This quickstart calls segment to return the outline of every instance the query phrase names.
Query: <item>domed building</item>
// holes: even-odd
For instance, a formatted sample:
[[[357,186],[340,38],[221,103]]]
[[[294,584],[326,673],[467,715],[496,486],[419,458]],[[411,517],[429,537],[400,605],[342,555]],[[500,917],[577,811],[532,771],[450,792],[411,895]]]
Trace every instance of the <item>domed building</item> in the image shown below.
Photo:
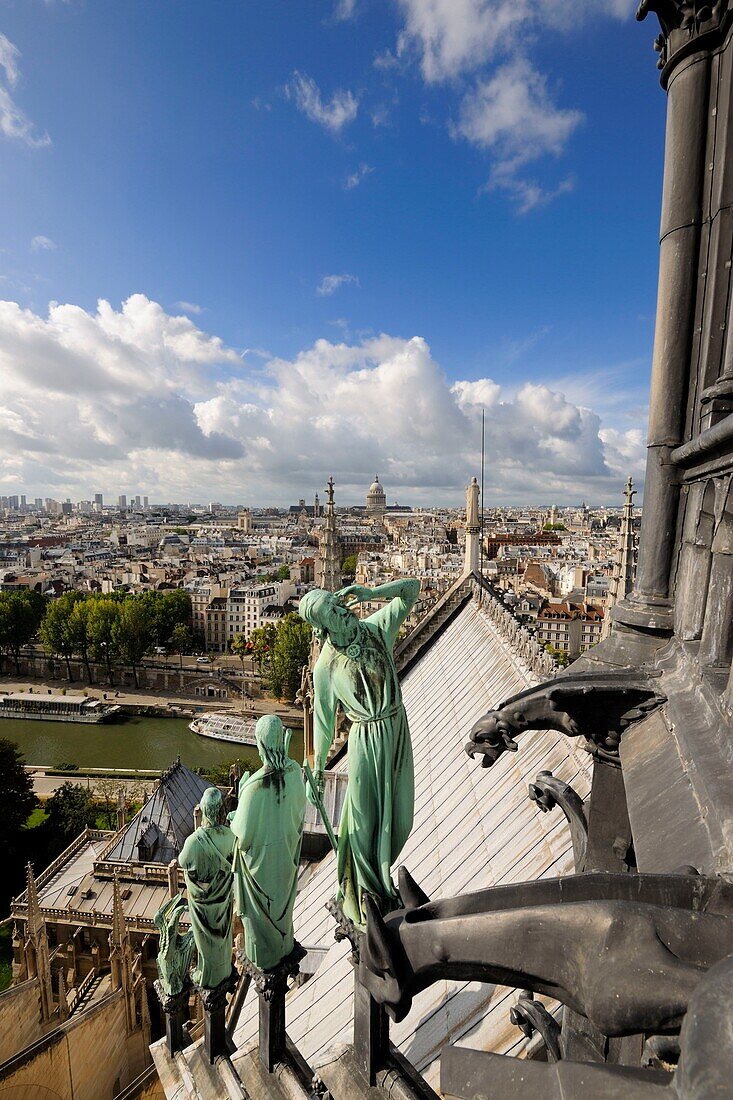
[[[366,501],[366,510],[368,515],[378,520],[382,519],[386,510],[386,495],[384,489],[379,480],[378,474],[367,492]]]

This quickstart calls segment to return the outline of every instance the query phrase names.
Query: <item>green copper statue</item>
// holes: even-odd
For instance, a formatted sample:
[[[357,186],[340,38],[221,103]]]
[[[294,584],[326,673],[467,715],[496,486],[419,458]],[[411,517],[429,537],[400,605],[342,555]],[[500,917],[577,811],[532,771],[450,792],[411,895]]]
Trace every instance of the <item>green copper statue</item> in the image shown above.
[[[189,930],[183,935],[179,929],[179,923],[187,907],[186,901],[180,892],[173,897],[167,900],[155,914],[154,921],[159,931],[159,950],[157,958],[157,964],[161,988],[166,997],[174,997],[181,994],[189,981],[188,974],[194,947],[193,933]]]
[[[183,869],[187,888],[188,906],[198,958],[193,978],[195,984],[204,989],[214,989],[232,976],[232,870],[231,863],[235,839],[229,827],[221,823],[222,813],[222,796],[217,787],[208,787],[201,797],[202,824],[187,838],[179,857],[179,865]]]
[[[287,755],[291,731],[286,732],[280,719],[274,715],[264,715],[258,721],[255,729],[258,751],[264,766],[252,775],[244,777],[240,783],[238,805],[230,825],[236,838],[234,854],[235,898],[244,929],[246,955],[253,964],[262,970],[268,970],[278,965],[294,949],[293,916],[305,810],[305,789],[300,766]]]
[[[349,782],[339,830],[337,869],[339,887],[337,897],[346,916],[361,928],[365,926],[364,892],[370,893],[385,914],[400,903],[389,872],[412,829],[414,805],[414,765],[409,730],[392,652],[400,628],[419,595],[420,581],[411,579],[392,581],[372,589],[354,584],[334,594],[320,589],[306,593],[298,610],[324,644],[314,670],[314,731],[316,780],[322,785],[327,755],[333,739],[338,704],[352,722],[348,744]],[[348,605],[370,600],[390,600],[384,607],[360,621]]]

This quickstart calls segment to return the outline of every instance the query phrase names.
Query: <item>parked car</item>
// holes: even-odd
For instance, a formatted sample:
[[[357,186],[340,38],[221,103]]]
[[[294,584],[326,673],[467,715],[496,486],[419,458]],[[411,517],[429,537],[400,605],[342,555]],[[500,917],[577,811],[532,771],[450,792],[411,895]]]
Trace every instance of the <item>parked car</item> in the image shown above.
[[[207,664],[211,664],[211,659],[207,656],[200,656],[196,658],[196,663]]]

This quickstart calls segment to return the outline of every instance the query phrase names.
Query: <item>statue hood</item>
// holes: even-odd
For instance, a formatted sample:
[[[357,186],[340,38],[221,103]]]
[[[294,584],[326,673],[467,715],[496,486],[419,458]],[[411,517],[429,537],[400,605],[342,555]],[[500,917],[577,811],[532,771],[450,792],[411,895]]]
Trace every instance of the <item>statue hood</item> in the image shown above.
[[[282,722],[276,715],[264,715],[256,722],[255,733],[258,751],[263,763],[276,770],[284,770],[288,762],[288,750],[292,732],[284,729]]]

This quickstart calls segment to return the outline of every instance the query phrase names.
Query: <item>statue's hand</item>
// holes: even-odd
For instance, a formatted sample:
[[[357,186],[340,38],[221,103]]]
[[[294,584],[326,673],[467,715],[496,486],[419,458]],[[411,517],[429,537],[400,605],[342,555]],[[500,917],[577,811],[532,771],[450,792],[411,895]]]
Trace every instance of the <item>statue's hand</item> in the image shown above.
[[[314,773],[314,777],[319,797],[322,803],[325,788],[325,778],[322,770],[319,770]],[[306,796],[308,800],[312,805],[316,806],[316,800],[312,788],[308,782],[306,785]]]
[[[343,588],[336,593],[337,599],[347,607],[369,600],[372,596],[372,590],[366,586],[357,584],[353,584]]]

